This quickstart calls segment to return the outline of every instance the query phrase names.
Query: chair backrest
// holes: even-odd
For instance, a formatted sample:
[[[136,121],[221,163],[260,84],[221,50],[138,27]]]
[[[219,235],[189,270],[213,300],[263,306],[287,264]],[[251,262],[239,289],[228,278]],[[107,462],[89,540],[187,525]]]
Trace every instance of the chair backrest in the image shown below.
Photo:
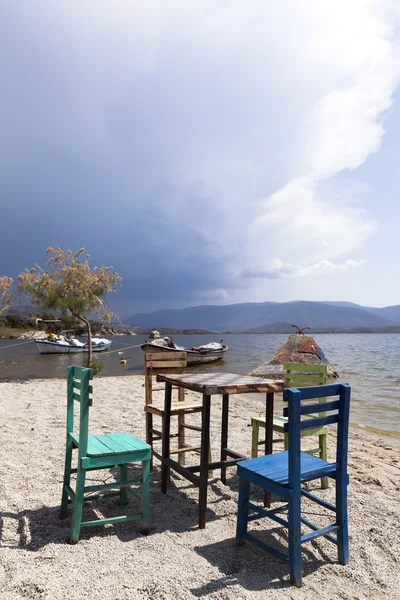
[[[288,388],[301,388],[307,386],[314,386],[326,384],[327,376],[327,366],[324,364],[311,364],[287,362],[283,364],[284,372],[285,386]],[[319,398],[320,403],[325,402],[325,398],[323,397]],[[323,416],[326,413],[318,412],[318,416]]]
[[[283,393],[283,400],[289,404],[284,409],[284,416],[288,416],[288,422],[284,424],[284,429],[289,435],[289,485],[293,484],[299,480],[300,474],[300,463],[301,431],[308,428],[321,427],[337,423],[337,438],[336,461],[338,470],[347,470],[348,432],[351,387],[347,384],[330,384],[330,385],[306,387],[302,388],[286,388]],[[319,399],[322,391],[325,398],[338,396],[338,399],[324,402],[324,408],[325,416],[312,419],[311,414],[318,411],[319,403],[302,401]],[[311,418],[301,418],[307,415]],[[318,473],[315,478],[319,478]]]
[[[173,372],[183,372],[183,370],[187,365],[187,353],[184,351],[150,351],[145,352],[145,385],[146,405],[152,404],[152,393],[153,391],[152,376],[160,372],[164,372],[165,374],[167,368]]]
[[[93,390],[90,382],[93,378],[93,373],[92,369],[76,366],[71,366],[67,368],[67,440],[69,434],[74,432],[74,402],[78,401],[80,405],[79,432],[79,451],[80,455],[86,455],[87,451],[89,420],[89,409],[92,404],[92,394]]]
[[[289,362],[285,362],[283,366],[284,370],[284,374],[285,384],[287,388],[294,387],[299,388],[307,386],[318,385],[322,385],[326,384],[327,372],[327,366],[324,364],[310,364]]]

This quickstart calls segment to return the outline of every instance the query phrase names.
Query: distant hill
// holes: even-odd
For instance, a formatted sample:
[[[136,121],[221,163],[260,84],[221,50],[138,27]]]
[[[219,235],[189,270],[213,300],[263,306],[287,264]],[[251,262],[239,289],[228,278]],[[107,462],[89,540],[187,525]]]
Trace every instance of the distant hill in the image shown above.
[[[17,305],[9,308],[5,313],[6,314],[18,314],[26,316],[28,316],[31,314],[35,314],[39,311],[40,313],[40,309],[37,307],[39,306],[29,305]]]
[[[388,320],[394,321],[400,324],[400,308],[399,304],[394,306],[390,306],[381,308],[368,308],[367,310],[376,314]]]
[[[350,329],[387,327],[400,324],[400,306],[380,308],[365,307],[347,302],[320,302],[295,301],[283,303],[272,302],[256,303],[244,303],[221,306],[205,305],[180,309],[171,309],[158,311],[151,313],[138,313],[124,321],[129,324],[133,324],[143,328],[153,327],[157,328],[190,329],[199,328],[217,332],[224,331],[253,331],[258,328],[262,328],[268,331],[278,331],[277,327],[284,327],[283,332],[288,331],[287,325],[297,324],[300,328],[307,326],[314,330],[337,331]]]
[[[381,308],[373,307],[367,307],[348,302],[323,302],[324,304],[328,304],[334,306],[345,306],[361,308],[371,313],[376,314],[382,318],[400,323],[400,305],[390,306]]]
[[[274,322],[276,323],[271,323],[254,328],[248,330],[248,333],[294,333],[295,330],[290,323],[282,322]]]

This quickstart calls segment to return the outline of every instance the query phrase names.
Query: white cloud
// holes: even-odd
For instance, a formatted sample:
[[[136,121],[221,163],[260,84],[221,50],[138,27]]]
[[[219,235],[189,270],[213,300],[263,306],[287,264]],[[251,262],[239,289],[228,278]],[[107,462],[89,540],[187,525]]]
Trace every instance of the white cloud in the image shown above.
[[[321,259],[332,259],[359,249],[365,241],[376,230],[376,224],[369,219],[364,209],[345,202],[341,198],[331,201],[326,200],[318,194],[318,182],[310,177],[293,179],[278,192],[274,194],[265,202],[262,212],[249,227],[250,243],[253,247],[252,256],[257,264],[261,266],[275,248],[284,261],[301,259],[306,262]]]
[[[260,212],[249,226],[248,235],[253,268],[261,270],[274,250],[283,261],[302,261],[292,274],[302,275],[310,269],[306,264],[316,260],[316,273],[325,271],[321,266],[334,266],[329,260],[348,254],[360,249],[377,227],[360,204],[360,198],[354,198],[350,201],[338,193],[332,194],[335,184],[333,178],[341,172],[353,170],[364,162],[369,155],[379,149],[384,132],[382,121],[383,113],[391,104],[391,98],[400,76],[400,60],[399,47],[395,37],[395,28],[399,23],[399,5],[392,2],[351,2],[335,2],[334,12],[331,2],[305,3],[305,10],[310,12],[315,9],[313,27],[304,31],[305,37],[309,35],[307,69],[315,72],[314,99],[309,95],[309,102],[301,118],[302,140],[298,148],[299,158],[285,184],[262,202]],[[327,192],[331,180],[332,189],[328,200],[321,190]],[[318,80],[319,68],[323,64],[322,81]]]
[[[258,271],[254,269],[248,268],[243,271],[242,276],[246,279],[277,279],[283,277],[300,277],[305,276],[330,274],[334,272],[346,272],[353,268],[359,268],[367,262],[363,260],[346,259],[343,263],[337,263],[327,260],[322,260],[316,263],[307,265],[284,263],[279,258],[271,261],[270,266],[264,270]]]

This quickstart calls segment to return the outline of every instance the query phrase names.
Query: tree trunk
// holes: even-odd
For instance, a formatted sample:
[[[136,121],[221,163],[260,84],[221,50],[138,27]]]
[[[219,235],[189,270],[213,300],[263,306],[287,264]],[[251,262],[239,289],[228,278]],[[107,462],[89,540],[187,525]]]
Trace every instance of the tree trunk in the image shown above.
[[[86,325],[88,336],[88,359],[87,364],[88,368],[92,368],[92,338],[91,327],[90,323],[87,319],[80,315],[73,315],[75,316],[84,322]]]

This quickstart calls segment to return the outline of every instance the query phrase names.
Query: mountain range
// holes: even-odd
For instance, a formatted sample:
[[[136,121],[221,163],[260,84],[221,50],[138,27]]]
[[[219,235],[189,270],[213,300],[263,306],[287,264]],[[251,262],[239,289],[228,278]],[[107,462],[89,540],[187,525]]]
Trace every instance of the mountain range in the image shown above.
[[[351,302],[325,301],[318,302],[302,301],[281,302],[244,303],[218,306],[204,305],[179,309],[167,309],[149,313],[136,313],[123,322],[145,328],[203,329],[216,332],[246,332],[257,333],[294,331],[290,328],[294,324],[300,328],[310,327],[312,331],[380,330],[385,331],[400,331],[400,305],[378,308],[362,306]]]

